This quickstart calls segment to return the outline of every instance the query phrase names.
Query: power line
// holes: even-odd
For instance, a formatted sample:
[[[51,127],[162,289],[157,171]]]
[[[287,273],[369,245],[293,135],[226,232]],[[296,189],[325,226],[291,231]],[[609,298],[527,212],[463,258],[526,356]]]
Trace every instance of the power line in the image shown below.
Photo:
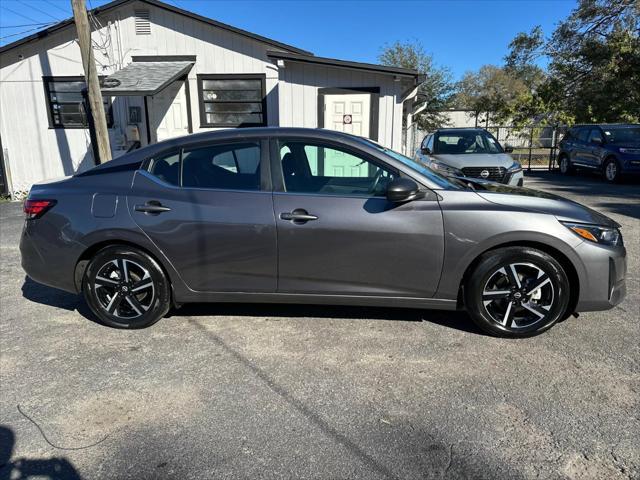
[[[47,12],[32,5],[27,5],[31,8],[57,21],[60,21],[60,19],[48,13]]]
[[[6,5],[3,5],[3,8],[8,11],[25,19],[34,22],[38,22],[38,21],[32,18],[26,16],[11,9],[6,7]]]
[[[0,25],[0,29],[20,28],[22,27],[41,26],[48,25],[55,22],[38,22],[40,23],[35,23],[16,25],[8,25],[4,26]]]
[[[38,28],[34,28],[30,29],[20,32],[8,35],[2,36],[1,35],[0,40],[3,40],[7,38],[18,36],[41,29],[40,27],[36,27]]]
[[[63,12],[67,15],[69,15],[69,12],[65,9],[57,5],[53,2],[49,0],[42,0],[46,3]]]

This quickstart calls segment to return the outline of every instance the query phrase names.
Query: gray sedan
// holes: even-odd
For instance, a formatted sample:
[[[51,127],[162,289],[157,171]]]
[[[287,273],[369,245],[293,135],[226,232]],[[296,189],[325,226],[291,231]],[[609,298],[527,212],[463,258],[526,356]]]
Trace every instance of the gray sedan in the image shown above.
[[[108,326],[139,329],[160,320],[171,308],[187,302],[267,302],[395,306],[417,308],[466,309],[477,324],[490,334],[517,337],[539,334],[575,311],[608,309],[619,303],[625,295],[626,255],[618,225],[609,218],[573,202],[545,193],[473,179],[464,182],[443,176],[406,157],[362,138],[323,130],[262,128],[204,133],[158,143],[64,180],[34,185],[25,204],[26,219],[20,246],[24,270],[35,281],[82,295],[97,318]]]

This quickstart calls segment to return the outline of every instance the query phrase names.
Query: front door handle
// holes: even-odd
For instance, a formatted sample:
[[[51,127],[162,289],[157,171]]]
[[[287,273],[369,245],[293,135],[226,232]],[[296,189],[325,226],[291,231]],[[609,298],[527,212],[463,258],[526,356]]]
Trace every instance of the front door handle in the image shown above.
[[[162,205],[160,202],[152,200],[147,202],[143,205],[135,205],[134,208],[135,211],[140,212],[147,214],[153,215],[157,215],[161,213],[171,211],[171,208]]]
[[[309,214],[306,210],[302,209],[296,209],[291,212],[280,213],[280,219],[290,221],[297,224],[302,224],[311,221],[317,220],[319,218],[315,215]]]

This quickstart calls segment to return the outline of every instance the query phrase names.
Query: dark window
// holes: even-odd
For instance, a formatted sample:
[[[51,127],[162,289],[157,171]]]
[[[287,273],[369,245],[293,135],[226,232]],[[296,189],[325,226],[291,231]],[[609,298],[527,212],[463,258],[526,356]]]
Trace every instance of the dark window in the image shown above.
[[[577,135],[577,139],[581,142],[586,143],[587,141],[588,135],[590,131],[588,128],[581,128],[583,129],[579,129]]]
[[[149,172],[165,182],[176,186],[180,185],[180,151],[173,151],[171,152],[162,154],[151,159],[149,166]]]
[[[223,145],[212,145],[204,147],[184,150],[182,156],[182,186],[187,187],[244,190],[260,190],[260,147],[259,142],[246,142]]]
[[[397,174],[388,169],[384,168],[362,156],[348,152],[337,147],[311,142],[285,140],[280,142],[280,154],[285,187],[288,192],[310,193],[336,195],[353,195],[384,196],[389,182],[397,178]]]
[[[265,75],[200,75],[198,77],[201,123],[205,127],[228,127],[261,126],[266,125]]]
[[[600,130],[596,128],[591,130],[588,140],[589,142],[598,141],[598,139],[600,143],[603,143],[604,141],[602,134]]]
[[[47,98],[50,123],[50,127],[75,128],[87,128],[89,124],[87,116],[88,107],[85,81],[83,77],[43,77]],[[110,98],[103,98],[103,99],[108,128],[113,126],[111,103]]]

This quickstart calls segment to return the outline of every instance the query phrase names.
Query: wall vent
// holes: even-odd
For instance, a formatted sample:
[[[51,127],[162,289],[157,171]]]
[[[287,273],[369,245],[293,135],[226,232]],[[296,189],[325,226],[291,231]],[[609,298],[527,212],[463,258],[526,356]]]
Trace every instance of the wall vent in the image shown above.
[[[150,13],[148,10],[135,10],[135,31],[136,35],[151,35]]]

